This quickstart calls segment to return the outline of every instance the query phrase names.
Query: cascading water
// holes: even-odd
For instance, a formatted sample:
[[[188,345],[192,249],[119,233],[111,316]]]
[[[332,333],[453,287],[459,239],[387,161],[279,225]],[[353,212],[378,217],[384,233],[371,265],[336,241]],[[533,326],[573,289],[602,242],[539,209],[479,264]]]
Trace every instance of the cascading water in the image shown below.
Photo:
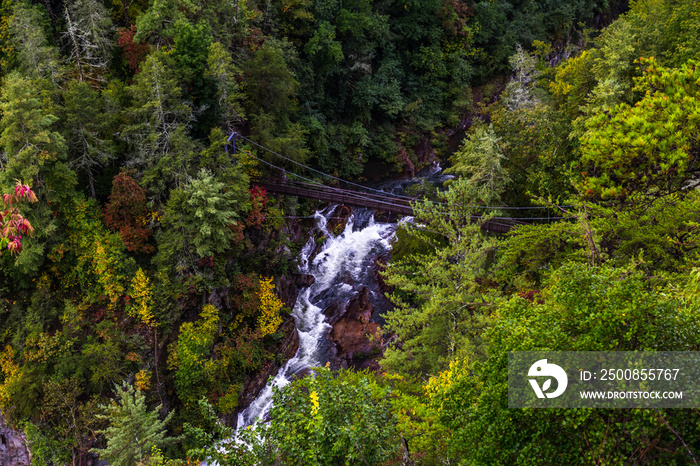
[[[324,311],[332,302],[347,302],[358,293],[360,287],[371,279],[371,266],[376,257],[390,249],[389,240],[396,226],[392,223],[376,223],[371,212],[358,208],[349,218],[342,233],[335,235],[327,229],[328,221],[336,210],[334,206],[315,214],[317,230],[323,234],[325,239],[321,250],[315,257],[311,257],[317,247],[313,235],[303,247],[300,257],[300,271],[315,276],[315,283],[301,291],[293,309],[293,315],[299,335],[299,347],[294,357],[287,362],[277,375],[261,392],[254,402],[238,416],[238,429],[253,424],[257,418],[264,418],[272,404],[273,387],[281,388],[291,382],[295,374],[300,374],[309,368],[324,365],[330,358],[330,343],[324,338],[331,326],[325,321]]]
[[[347,303],[355,296],[363,286],[367,286],[374,297],[379,291],[371,272],[373,263],[378,256],[389,251],[391,246],[389,241],[396,228],[397,223],[375,223],[372,211],[357,208],[349,218],[342,233],[335,235],[327,229],[328,221],[335,212],[337,205],[315,213],[316,231],[322,233],[325,239],[321,251],[312,258],[317,246],[313,234],[303,248],[300,257],[300,272],[314,275],[315,283],[300,292],[293,310],[293,315],[299,335],[299,347],[294,357],[281,368],[276,376],[261,392],[258,396],[238,417],[237,429],[247,427],[266,415],[272,405],[273,387],[281,388],[288,384],[295,375],[299,375],[310,368],[324,365],[331,357],[332,347],[326,336],[331,327],[326,321],[324,310],[334,302]],[[443,175],[438,163],[425,170],[414,179],[389,182],[377,187],[389,193],[402,193],[406,187],[424,180],[439,186],[452,176]]]

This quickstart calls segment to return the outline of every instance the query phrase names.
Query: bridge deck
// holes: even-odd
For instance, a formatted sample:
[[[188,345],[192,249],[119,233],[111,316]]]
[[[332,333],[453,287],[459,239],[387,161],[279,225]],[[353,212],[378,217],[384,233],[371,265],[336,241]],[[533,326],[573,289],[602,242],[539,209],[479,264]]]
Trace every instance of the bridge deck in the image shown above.
[[[343,189],[325,186],[294,182],[271,180],[254,181],[255,184],[265,188],[268,192],[279,194],[319,200],[337,204],[342,204],[355,207],[361,207],[381,211],[393,213],[404,216],[414,216],[413,209],[407,200]],[[482,230],[497,233],[507,233],[510,229],[519,224],[524,224],[526,222],[499,219],[497,220],[490,220],[482,224]],[[471,217],[475,222],[480,218],[477,214]]]

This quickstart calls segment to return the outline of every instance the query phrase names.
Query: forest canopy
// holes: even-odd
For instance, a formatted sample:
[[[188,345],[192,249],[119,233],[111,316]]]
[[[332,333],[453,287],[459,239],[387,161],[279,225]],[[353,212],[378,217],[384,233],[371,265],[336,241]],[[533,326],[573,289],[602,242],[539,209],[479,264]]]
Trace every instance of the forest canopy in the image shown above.
[[[270,462],[317,464],[689,464],[700,452],[698,411],[674,410],[507,410],[506,354],[516,350],[698,351],[699,257],[700,11],[693,0],[522,2],[505,1],[241,0],[226,3],[195,0],[2,0],[0,7],[0,191],[0,409],[6,422],[25,433],[35,464],[82,464],[95,455],[113,464],[176,465],[216,456],[220,465]],[[228,437],[248,380],[279,361],[278,346],[291,327],[286,282],[298,272],[296,257],[306,239],[303,221],[319,206],[315,201],[273,195],[255,183],[265,176],[328,182],[320,172],[358,183],[385,178],[406,178],[439,161],[453,178],[443,186],[414,186],[414,222],[397,226],[393,255],[380,274],[393,308],[386,314],[380,372],[320,369],[277,393],[269,423],[250,438],[251,448],[232,447],[229,457],[213,446]],[[492,218],[521,223],[504,235],[487,229]]]

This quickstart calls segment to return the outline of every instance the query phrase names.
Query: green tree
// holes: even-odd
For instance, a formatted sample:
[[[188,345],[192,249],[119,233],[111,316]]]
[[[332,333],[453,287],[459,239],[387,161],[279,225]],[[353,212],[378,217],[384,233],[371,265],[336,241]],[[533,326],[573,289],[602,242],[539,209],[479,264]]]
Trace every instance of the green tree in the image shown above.
[[[81,382],[78,378],[72,377],[65,379],[55,377],[45,381],[43,387],[44,397],[42,401],[42,408],[45,418],[51,419],[54,424],[53,428],[58,437],[70,444],[72,456],[80,458],[87,456],[89,440],[95,430],[99,425],[97,396],[86,402],[79,399],[84,392]]]
[[[185,20],[179,20],[175,26],[176,33],[173,39],[173,47],[170,54],[174,62],[174,70],[184,92],[183,98],[191,102],[191,106],[195,111],[195,118],[192,122],[191,133],[196,137],[202,137],[207,135],[216,123],[216,86],[207,72],[207,63],[212,42],[212,35],[210,25],[205,21],[201,20],[195,25]]]
[[[388,265],[385,274],[387,283],[397,289],[390,297],[396,308],[386,314],[387,329],[397,334],[400,343],[387,349],[381,363],[383,367],[404,374],[421,375],[435,373],[464,352],[481,352],[483,329],[487,324],[493,303],[492,289],[486,285],[487,269],[498,241],[481,232],[481,223],[487,220],[488,216],[479,217],[472,207],[475,198],[473,189],[466,180],[458,180],[452,184],[447,192],[441,194],[440,199],[446,204],[418,203],[415,207],[417,226],[407,226],[407,235],[422,245],[417,251]]]
[[[2,112],[0,143],[6,153],[7,163],[2,173],[4,185],[14,184],[14,180],[20,179],[35,185],[34,180],[45,165],[51,166],[66,156],[66,147],[64,138],[57,132],[53,130],[53,125],[58,119],[47,107],[34,81],[14,71],[5,78],[0,105]]]
[[[395,395],[391,388],[373,373],[345,370],[332,371],[327,368],[314,368],[314,374],[297,380],[280,389],[275,388],[269,424],[259,423],[236,432],[216,420],[213,408],[206,400],[200,400],[201,416],[210,428],[185,426],[188,438],[196,447],[188,451],[189,458],[209,461],[213,460],[223,466],[263,464],[296,464],[327,465],[342,464],[353,465],[382,464],[394,460],[401,451],[401,439],[396,427],[398,420],[391,410]],[[228,442],[234,435],[240,442]]]
[[[677,286],[656,286],[632,266],[621,268],[608,267],[590,268],[582,264],[569,263],[555,270],[551,275],[542,294],[531,300],[516,296],[498,305],[498,318],[487,334],[488,358],[470,356],[455,363],[447,372],[429,382],[427,392],[431,405],[438,411],[441,423],[453,433],[449,441],[449,457],[471,464],[532,464],[535,457],[538,464],[589,464],[599,462],[618,464],[633,461],[661,464],[688,462],[686,447],[668,427],[662,416],[683,436],[690,450],[697,450],[697,418],[695,412],[683,410],[615,410],[593,409],[514,410],[507,408],[507,352],[538,350],[567,351],[696,351],[700,342],[700,329],[697,324],[698,302],[690,300],[684,302]],[[698,284],[695,277],[688,285],[680,287],[689,290]]]
[[[244,200],[240,197],[238,193],[226,190],[224,184],[215,180],[212,174],[202,168],[198,178],[193,180],[186,189],[189,194],[189,198],[187,202],[191,209],[193,216],[193,225],[195,232],[192,239],[192,243],[198,255],[203,257],[216,255],[221,253],[227,249],[231,240],[231,226],[235,224],[240,217],[239,213],[244,204]]]
[[[59,53],[56,47],[49,44],[42,26],[45,22],[40,7],[30,5],[23,1],[17,1],[15,5],[9,23],[10,35],[14,53],[16,53],[19,68],[25,76],[33,78],[44,78],[56,84],[62,78],[63,70],[59,62]]]
[[[368,374],[343,371],[335,374],[326,368],[318,368],[314,377],[305,377],[279,393],[271,413],[271,423],[264,435],[266,440],[271,442],[278,455],[285,460],[297,461],[302,459],[309,464],[335,464],[340,461],[350,464],[380,464],[394,457],[399,451],[399,441],[395,427],[396,420],[391,412],[390,389],[379,385]]]
[[[459,150],[452,155],[451,159],[453,166],[446,172],[454,173],[466,179],[468,184],[478,196],[476,200],[479,204],[495,205],[499,203],[501,194],[511,179],[503,166],[504,156],[502,152],[500,139],[495,134],[492,126],[487,127],[481,126],[475,129],[464,141]]]
[[[669,69],[657,66],[654,59],[642,62],[646,68],[644,75],[636,80],[635,90],[645,96],[635,105],[621,104],[606,113],[590,118],[587,123],[588,130],[582,138],[582,162],[586,170],[581,187],[588,195],[622,199],[632,194],[637,193],[645,196],[658,197],[694,186],[693,178],[699,158],[698,149],[697,129],[700,122],[700,95],[695,83],[700,76],[700,69],[692,62],[677,69]]]
[[[182,323],[177,342],[173,344],[168,361],[168,368],[173,371],[175,389],[186,410],[192,414],[197,405],[197,401],[207,394],[207,389],[214,379],[217,362],[209,358],[218,331],[219,319],[218,311],[213,305],[206,305],[202,310],[197,321]]]
[[[200,8],[197,2],[190,0],[152,0],[149,7],[144,13],[139,15],[136,23],[138,34],[134,37],[135,42],[149,42],[159,46],[164,45],[176,34],[178,21],[186,19],[186,15],[199,12]]]
[[[215,42],[210,46],[207,58],[207,76],[216,84],[216,97],[219,108],[221,119],[228,130],[232,130],[235,124],[239,123],[244,118],[244,112],[241,101],[242,97],[236,77],[241,75],[239,69],[233,64],[233,60],[230,54],[221,43]]]
[[[243,66],[243,71],[246,77],[243,89],[246,96],[246,108],[248,115],[255,116],[262,114],[268,114],[277,122],[284,125],[289,121],[290,116],[295,110],[293,96],[298,89],[299,83],[285,61],[285,51],[280,44],[274,41],[268,41],[260,47],[252,57]]]
[[[152,411],[148,411],[145,402],[145,397],[143,393],[124,382],[121,386],[117,386],[115,392],[120,401],[114,401],[108,405],[100,405],[105,412],[97,416],[109,422],[109,427],[99,432],[104,435],[107,443],[106,447],[101,449],[97,448],[91,450],[114,466],[132,466],[138,462],[146,460],[151,454],[153,447],[159,448],[172,443],[178,439],[166,437],[166,425],[171,419],[173,412],[169,413],[164,420],[160,420],[158,413],[160,406]]]
[[[162,230],[157,234],[158,252],[153,261],[166,273],[172,273],[173,269],[181,276],[195,272],[199,278],[207,276],[210,282],[214,279],[213,270],[209,267],[202,267],[200,263],[204,257],[217,258],[231,249],[234,239],[241,233],[237,228],[242,217],[241,213],[248,208],[247,178],[235,170],[230,174],[237,175],[238,183],[232,184],[227,188],[224,183],[216,180],[208,170],[201,169],[198,177],[182,189],[172,190],[161,222]],[[223,261],[217,260],[218,266],[223,266]],[[219,276],[220,280],[225,280],[225,276]]]
[[[143,172],[142,184],[156,197],[160,199],[166,195],[169,188],[183,187],[186,183],[189,163],[194,155],[195,147],[186,132],[188,125],[192,118],[192,110],[182,99],[182,93],[171,64],[171,58],[163,53],[158,52],[149,54],[129,91],[133,99],[133,107],[127,110],[133,123],[124,128],[125,138],[134,149],[128,164]]]
[[[575,190],[572,185],[571,176],[571,167],[580,157],[577,141],[569,136],[572,130],[572,123],[563,111],[544,103],[536,103],[528,108],[510,110],[503,103],[499,103],[489,109],[493,131],[500,141],[499,145],[504,156],[502,162],[510,181],[501,194],[501,202],[510,205],[525,206],[531,203],[533,196],[554,199],[568,199]]]
[[[84,82],[71,81],[64,95],[65,125],[67,132],[69,163],[70,167],[87,176],[91,197],[96,198],[95,183],[94,179],[96,174],[102,168],[114,157],[112,144],[105,132],[103,116],[105,112],[104,104],[99,92],[91,88],[89,84]]]

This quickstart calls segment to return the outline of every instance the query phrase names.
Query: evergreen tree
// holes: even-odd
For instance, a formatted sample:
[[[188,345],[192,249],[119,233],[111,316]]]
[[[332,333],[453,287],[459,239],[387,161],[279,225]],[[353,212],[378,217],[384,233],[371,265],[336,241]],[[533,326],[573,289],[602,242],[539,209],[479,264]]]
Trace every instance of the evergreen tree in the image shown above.
[[[502,163],[504,159],[501,142],[494,132],[493,127],[479,126],[464,141],[462,147],[450,157],[453,165],[447,172],[454,173],[465,178],[477,196],[477,202],[489,205],[497,204],[500,200],[500,196],[506,185],[510,182],[510,178]]]
[[[13,185],[16,178],[32,184],[42,168],[47,162],[52,163],[65,158],[66,147],[64,138],[51,127],[59,119],[47,109],[34,82],[14,71],[5,78],[0,105],[2,112],[0,143],[7,161],[2,174],[2,178],[6,185]]]
[[[636,105],[619,104],[608,112],[590,117],[586,124],[588,129],[581,139],[582,164],[585,169],[580,189],[589,195],[606,199],[615,198],[622,200],[635,194],[653,198],[688,189],[699,184],[696,175],[700,170],[700,159],[698,130],[700,126],[700,92],[697,83],[700,78],[700,67],[692,61],[675,70],[658,66],[652,58],[641,62],[645,69],[643,76],[637,79],[634,90],[644,96]]]
[[[264,114],[268,115],[278,125],[285,127],[290,120],[290,116],[295,112],[296,106],[293,97],[298,89],[299,83],[285,60],[290,58],[280,43],[273,41],[268,41],[243,65],[243,70],[246,76],[244,87],[244,92],[246,96],[246,109],[248,114],[254,117]]]
[[[234,64],[230,54],[221,43],[217,42],[210,45],[207,61],[207,66],[206,75],[216,84],[216,97],[222,122],[228,130],[233,130],[234,125],[240,123],[244,117],[244,111],[241,103],[242,97],[236,78],[241,73]]]
[[[241,218],[239,213],[245,202],[237,193],[225,189],[225,185],[215,180],[212,174],[203,169],[197,178],[192,181],[186,190],[189,194],[188,204],[192,213],[194,233],[192,240],[193,245],[198,255],[202,257],[220,254],[227,249],[231,241],[231,227]]]
[[[387,328],[398,335],[400,343],[387,349],[382,364],[385,368],[405,374],[421,375],[434,373],[445,368],[450,361],[461,354],[482,352],[483,331],[488,322],[494,294],[489,286],[484,285],[492,252],[499,242],[481,232],[481,222],[488,220],[486,215],[479,217],[473,208],[474,190],[466,180],[457,180],[440,198],[446,204],[419,203],[414,207],[416,214],[416,226],[407,226],[407,235],[417,247],[402,259],[389,264],[385,272],[387,284],[397,287],[391,298],[396,308],[386,314]]]
[[[9,27],[11,42],[13,49],[17,56],[17,61],[20,70],[26,76],[34,78],[47,78],[55,84],[62,78],[63,70],[59,62],[59,54],[57,48],[49,44],[42,26],[44,19],[38,7],[29,5],[22,1],[18,1],[13,8],[13,14],[9,22]]]
[[[160,406],[152,411],[148,411],[145,402],[145,394],[124,382],[121,386],[117,386],[115,392],[119,400],[100,407],[106,412],[97,416],[109,422],[109,427],[99,432],[105,435],[107,446],[103,449],[91,450],[114,466],[132,466],[147,459],[150,455],[153,447],[159,448],[177,440],[173,438],[166,438],[166,426],[175,412],[170,413],[164,420],[160,420],[158,413]]]
[[[91,195],[95,199],[95,173],[101,169],[107,162],[113,158],[112,148],[110,142],[102,130],[104,125],[104,104],[99,93],[84,82],[71,81],[64,95],[65,102],[64,107],[66,114],[65,123],[67,130],[69,165],[80,173],[87,176]]]
[[[134,149],[128,164],[144,173],[142,184],[157,198],[162,199],[167,193],[168,188],[183,187],[188,179],[188,165],[191,161],[195,147],[185,131],[192,118],[192,112],[190,106],[182,100],[182,93],[172,68],[169,64],[170,59],[165,53],[151,53],[142,65],[133,85],[129,89],[133,102],[133,108],[126,109],[133,122],[124,129],[124,136]]]
[[[247,177],[239,177],[239,183],[228,188],[223,183],[216,180],[208,170],[201,169],[197,178],[192,180],[184,189],[172,190],[165,211],[162,222],[162,229],[157,236],[159,250],[154,262],[164,270],[172,271],[173,266],[178,274],[183,275],[199,270],[198,265],[204,257],[217,257],[230,249],[238,231],[236,227],[240,224],[241,212],[248,208]],[[213,281],[214,277],[208,275]]]

